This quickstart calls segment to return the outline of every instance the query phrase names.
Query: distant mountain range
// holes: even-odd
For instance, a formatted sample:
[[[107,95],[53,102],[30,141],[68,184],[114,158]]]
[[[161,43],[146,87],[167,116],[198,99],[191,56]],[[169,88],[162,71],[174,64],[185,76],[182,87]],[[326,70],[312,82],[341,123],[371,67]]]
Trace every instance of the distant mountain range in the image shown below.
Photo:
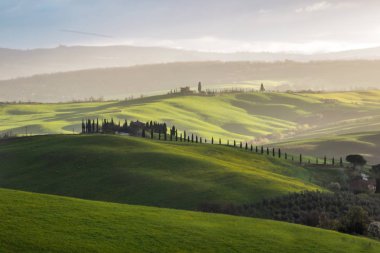
[[[298,62],[289,61],[277,62],[223,62],[219,61],[199,62],[183,62],[145,65],[128,67],[93,69],[59,73],[38,75],[30,77],[0,81],[0,101],[34,101],[47,102],[66,101],[91,97],[118,98],[124,98],[132,94],[136,95],[159,91],[161,92],[187,85],[195,86],[199,80],[206,86],[229,84],[235,85],[240,84],[258,84],[263,81],[266,86],[272,81],[278,85],[276,89],[309,89],[342,90],[361,88],[380,88],[380,60],[369,61],[365,60],[330,61]]]
[[[283,61],[288,60],[305,62],[310,61],[333,60],[373,60],[380,59],[380,48],[373,48],[340,52],[335,53],[306,55],[282,53],[253,53],[249,52],[229,53],[211,53],[164,48],[150,47],[116,46],[93,47],[85,46],[61,46],[56,48],[44,49],[20,50],[0,48],[0,80],[29,76],[38,74],[42,74],[98,68],[105,68],[124,67],[140,65],[179,62],[224,61],[261,61],[266,62]]]

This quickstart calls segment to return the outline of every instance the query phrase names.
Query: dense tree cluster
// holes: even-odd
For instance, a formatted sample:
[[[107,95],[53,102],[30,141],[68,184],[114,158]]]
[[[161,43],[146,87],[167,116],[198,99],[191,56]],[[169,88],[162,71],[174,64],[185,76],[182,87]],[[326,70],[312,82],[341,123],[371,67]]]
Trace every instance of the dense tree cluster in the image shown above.
[[[284,196],[271,199],[265,199],[259,203],[242,205],[234,205],[230,204],[226,205],[204,203],[199,208],[200,211],[219,213],[223,213],[241,216],[256,217],[283,221],[336,230],[347,233],[360,234],[366,234],[367,228],[371,220],[375,220],[380,221],[380,200],[379,196],[362,195],[356,195],[346,192],[333,193],[313,192],[303,192],[301,193],[294,193]]]
[[[159,123],[155,121],[149,121],[145,123],[138,121],[130,121],[129,123],[126,119],[122,124],[119,120],[116,124],[112,117],[111,120],[105,119],[101,121],[97,119],[89,120],[91,119],[82,120],[82,133],[90,134],[95,133],[128,133],[132,135],[140,135],[144,134],[145,138],[145,132],[162,134],[166,134],[168,130],[166,123]],[[174,125],[171,130],[175,129]]]

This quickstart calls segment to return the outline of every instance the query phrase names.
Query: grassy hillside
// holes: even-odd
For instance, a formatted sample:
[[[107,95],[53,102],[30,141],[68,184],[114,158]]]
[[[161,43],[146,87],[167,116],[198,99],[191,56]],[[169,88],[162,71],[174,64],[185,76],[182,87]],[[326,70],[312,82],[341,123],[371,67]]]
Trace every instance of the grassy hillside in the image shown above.
[[[280,143],[276,145],[284,148],[287,152],[296,153],[302,152],[303,154],[308,155],[318,156],[322,158],[326,155],[333,154],[337,157],[344,157],[348,154],[362,154],[369,163],[370,164],[375,164],[380,163],[380,132],[362,132],[364,133],[359,133],[338,135],[315,138],[308,138],[299,140]]]
[[[150,120],[165,121],[170,124],[174,124],[179,129],[186,130],[208,138],[215,137],[262,142],[274,142],[292,138],[306,138],[348,133],[371,131],[380,131],[380,91],[373,91],[369,92],[348,92],[315,94],[311,93],[253,93],[222,95],[213,97],[195,96],[156,96],[130,101],[95,103],[41,104],[0,105],[0,132],[12,131],[14,133],[25,134],[26,130],[31,134],[50,133],[66,133],[79,132],[81,119],[85,117],[113,118],[124,121],[124,119],[145,121]]]
[[[195,209],[203,202],[230,203],[244,203],[253,202],[263,198],[276,196],[290,192],[305,190],[315,190],[320,188],[309,183],[310,175],[308,171],[296,165],[277,159],[223,146],[206,144],[194,144],[158,141],[133,137],[98,135],[58,135],[56,136],[37,136],[0,140],[0,187],[54,194],[97,200],[188,209]]]
[[[3,252],[154,252],[248,252],[269,253],[276,252],[289,253],[298,252],[341,253],[358,252],[374,253],[380,251],[380,243],[369,239],[356,237],[325,230],[274,221],[184,211],[90,201],[0,189],[0,196],[1,200],[0,213],[2,220],[0,224],[0,244]]]

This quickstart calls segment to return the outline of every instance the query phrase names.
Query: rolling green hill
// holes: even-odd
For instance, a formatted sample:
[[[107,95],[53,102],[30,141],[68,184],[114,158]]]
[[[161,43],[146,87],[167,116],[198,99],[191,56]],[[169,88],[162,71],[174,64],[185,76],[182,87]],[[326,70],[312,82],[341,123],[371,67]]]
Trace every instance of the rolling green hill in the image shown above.
[[[0,189],[0,214],[2,218],[0,224],[0,243],[2,252],[144,252],[247,252],[270,253],[274,252],[291,253],[295,252],[342,253],[358,252],[373,253],[380,251],[380,243],[373,240],[342,234],[336,232],[280,222],[248,218],[148,207],[89,201],[70,198]]]
[[[15,133],[24,134],[28,125],[28,133],[36,134],[47,133],[66,133],[79,132],[82,118],[91,117],[123,119],[146,121],[148,120],[165,121],[170,124],[174,124],[177,128],[198,134],[204,137],[211,138],[211,136],[241,140],[274,141],[290,138],[312,136],[316,137],[328,134],[362,132],[380,130],[380,91],[372,91],[368,92],[310,93],[248,93],[228,94],[209,97],[196,95],[190,96],[168,95],[150,97],[129,101],[89,103],[35,104],[0,104],[0,132],[11,131]]]
[[[267,197],[271,197],[296,191],[322,189],[310,183],[310,172],[282,159],[277,159],[222,145],[196,144],[176,142],[154,141],[147,139],[114,135],[56,135],[54,136],[38,136],[7,139],[0,140],[0,187],[36,192],[70,196],[87,199],[187,209],[195,209],[202,203],[250,203]]]
[[[301,152],[306,155],[318,156],[318,157],[322,158],[326,155],[333,154],[337,157],[344,157],[349,154],[359,154],[363,155],[370,165],[380,163],[380,131],[378,132],[368,132],[327,136],[316,138],[309,138],[275,144],[276,146],[283,147],[283,150],[292,153],[297,153]]]

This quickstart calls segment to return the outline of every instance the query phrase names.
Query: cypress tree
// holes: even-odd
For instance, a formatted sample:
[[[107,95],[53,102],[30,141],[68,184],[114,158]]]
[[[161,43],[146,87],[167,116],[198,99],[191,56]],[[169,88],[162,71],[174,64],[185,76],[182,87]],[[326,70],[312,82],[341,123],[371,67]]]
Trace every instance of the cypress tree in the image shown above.
[[[302,163],[302,154],[300,154],[299,161],[301,165]]]
[[[173,139],[173,134],[171,130],[170,132],[170,141],[174,140]]]
[[[198,143],[198,136],[196,136],[196,143]]]
[[[258,146],[255,146],[255,152],[258,153]]]
[[[253,145],[251,143],[250,149],[252,153],[253,150]]]
[[[175,133],[175,141],[178,141],[178,133],[176,128]]]
[[[166,142],[167,138],[167,132],[166,131],[162,134],[164,134],[164,139]]]
[[[272,148],[272,154],[274,158],[275,156],[275,148]]]
[[[229,146],[229,140],[227,140],[227,146]]]
[[[267,146],[267,155],[269,155],[270,151],[269,153],[269,148]]]
[[[212,144],[214,144],[214,140],[212,136],[211,143]]]
[[[278,157],[281,158],[281,149],[279,147],[278,152]]]
[[[187,136],[187,141],[190,142],[190,136]]]
[[[219,145],[221,145],[221,138],[219,138]]]
[[[242,142],[240,142],[240,148],[242,148]]]
[[[163,132],[165,136],[165,141],[167,138],[166,137],[167,131],[167,127],[166,123],[163,123]]]
[[[335,164],[335,158],[333,156],[332,161],[332,166],[336,165]]]
[[[186,131],[184,131],[183,136],[184,140],[186,140]]]
[[[194,142],[194,135],[192,133],[191,138],[191,142]]]
[[[85,126],[83,118],[82,121],[82,134],[85,133]]]
[[[265,147],[261,146],[261,154],[264,154],[264,148]]]
[[[96,124],[96,132],[99,133],[99,122],[97,117]]]
[[[88,119],[87,122],[87,133],[91,133],[92,132],[91,129],[91,120]]]
[[[246,141],[245,146],[245,150],[248,150],[248,145]]]
[[[95,130],[95,120],[93,120],[92,123],[92,133],[93,133],[97,132]]]
[[[234,140],[234,147],[236,147],[236,140]]]
[[[324,156],[324,165],[327,165],[327,158],[328,157]]]
[[[182,134],[182,132],[180,135],[180,142],[182,142],[182,137],[183,139]]]

